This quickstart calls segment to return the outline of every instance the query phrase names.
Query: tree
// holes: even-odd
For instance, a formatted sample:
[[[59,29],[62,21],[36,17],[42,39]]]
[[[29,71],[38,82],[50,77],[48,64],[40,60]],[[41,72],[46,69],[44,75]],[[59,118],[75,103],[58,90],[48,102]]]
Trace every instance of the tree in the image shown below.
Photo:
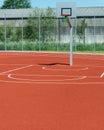
[[[81,38],[82,39],[83,39],[84,44],[85,42],[85,30],[87,26],[87,22],[86,24],[85,19],[81,21],[80,25],[77,26],[77,34],[79,38],[79,43]]]
[[[53,36],[55,33],[56,20],[55,19],[55,14],[52,8],[48,7],[43,14],[42,12],[41,15],[42,18],[41,23],[41,30],[42,38],[42,42],[55,40],[53,38]]]
[[[40,38],[43,43],[44,42],[47,41],[51,40],[50,41],[54,40],[53,37],[55,36],[53,36],[55,33],[55,28],[56,24],[55,15],[52,9],[50,8],[45,9],[47,10],[41,10],[37,8],[36,7],[33,13],[32,13],[28,19],[27,24],[24,29],[24,37],[30,39],[34,39],[32,40],[38,41],[39,39]],[[40,32],[40,37],[39,36],[39,30]],[[40,31],[39,29],[40,27]]]
[[[4,2],[1,8],[2,9],[13,9],[26,8],[31,8],[30,0],[4,0]]]
[[[26,26],[24,28],[24,38],[38,41],[39,37],[38,38],[39,32],[39,18],[40,10],[38,8],[34,8],[36,9],[32,12],[34,13],[31,13],[29,18],[28,18]]]

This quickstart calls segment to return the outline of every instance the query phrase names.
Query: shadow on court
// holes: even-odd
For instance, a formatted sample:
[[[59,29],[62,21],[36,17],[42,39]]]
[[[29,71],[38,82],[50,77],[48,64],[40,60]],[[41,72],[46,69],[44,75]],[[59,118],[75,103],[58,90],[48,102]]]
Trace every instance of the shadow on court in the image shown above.
[[[55,62],[57,63],[39,63],[38,65],[50,66],[61,65],[65,66],[69,66],[71,64],[63,63]]]

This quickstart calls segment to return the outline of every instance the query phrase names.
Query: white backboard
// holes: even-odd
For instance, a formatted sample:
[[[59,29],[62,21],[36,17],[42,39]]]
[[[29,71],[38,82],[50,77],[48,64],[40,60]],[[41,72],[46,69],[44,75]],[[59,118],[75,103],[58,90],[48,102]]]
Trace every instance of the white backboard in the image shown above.
[[[56,4],[56,15],[58,18],[62,18],[63,17],[62,14],[67,14],[72,15],[69,17],[74,17],[72,18],[76,17],[76,3],[74,2],[59,2],[57,3]]]

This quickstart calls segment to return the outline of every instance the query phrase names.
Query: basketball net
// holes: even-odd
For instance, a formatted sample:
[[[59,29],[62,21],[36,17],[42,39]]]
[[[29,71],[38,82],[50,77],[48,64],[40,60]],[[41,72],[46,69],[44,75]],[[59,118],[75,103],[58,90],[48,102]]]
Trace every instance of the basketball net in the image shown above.
[[[71,15],[66,14],[62,14],[62,16],[63,16],[67,19],[68,25],[71,29],[72,27],[71,23],[68,17],[69,16]]]

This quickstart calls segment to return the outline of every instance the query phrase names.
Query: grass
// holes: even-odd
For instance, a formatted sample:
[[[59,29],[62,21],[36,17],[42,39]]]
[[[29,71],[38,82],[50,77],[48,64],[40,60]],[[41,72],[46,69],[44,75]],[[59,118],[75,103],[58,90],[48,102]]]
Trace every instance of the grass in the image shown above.
[[[69,52],[70,47],[69,43],[63,43],[47,42],[41,43],[31,42],[27,41],[22,43],[21,41],[17,42],[10,42],[6,43],[6,48],[7,50],[11,50],[22,51],[20,50],[29,51],[54,51],[65,52]],[[74,52],[85,53],[104,53],[104,43],[100,44],[102,43],[89,44],[75,43],[77,44],[73,44],[73,50]],[[5,45],[2,41],[0,44],[0,50],[5,50]]]

